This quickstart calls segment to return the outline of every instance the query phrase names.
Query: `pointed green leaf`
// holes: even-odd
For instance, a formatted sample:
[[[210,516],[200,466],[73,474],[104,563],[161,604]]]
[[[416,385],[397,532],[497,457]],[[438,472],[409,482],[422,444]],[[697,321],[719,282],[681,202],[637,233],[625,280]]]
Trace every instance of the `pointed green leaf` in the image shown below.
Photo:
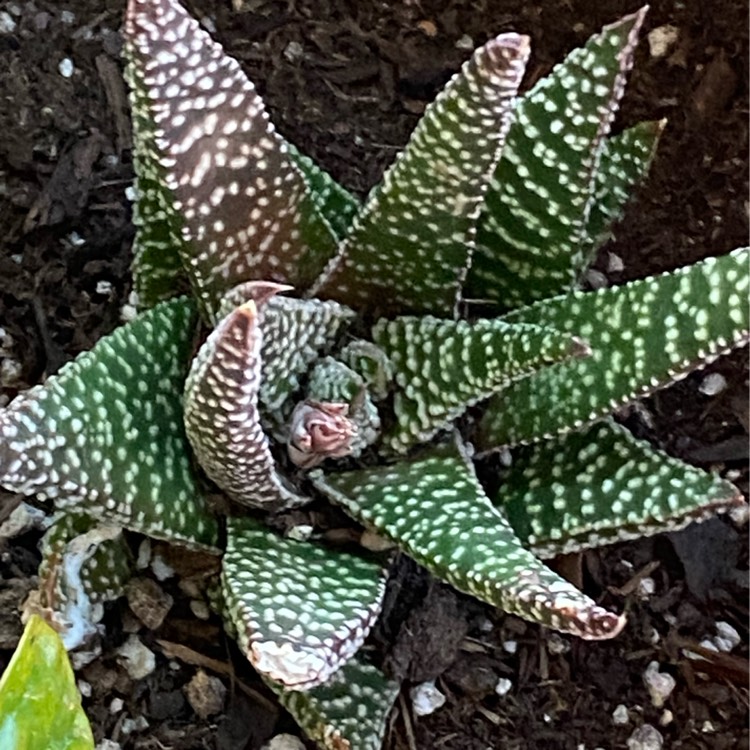
[[[580,256],[581,265],[573,270],[578,278],[594,258],[596,250],[609,239],[612,226],[621,216],[634,187],[647,175],[666,122],[666,120],[640,123],[621,133],[606,140],[601,162],[597,172],[593,204],[589,215]]]
[[[44,383],[22,394],[0,413],[0,484],[10,490],[55,499],[57,509],[71,509],[158,538],[211,548],[216,544],[217,524],[209,510],[194,470],[182,422],[181,392],[192,349],[197,317],[193,306],[183,298],[160,304],[99,341],[92,350],[80,355]]]
[[[352,194],[340,185],[326,172],[322,169],[309,157],[300,153],[293,145],[288,144],[289,155],[296,167],[302,172],[312,196],[317,211],[328,223],[336,239],[340,241],[346,236],[361,208],[360,201]]]
[[[503,509],[517,535],[541,557],[550,557],[592,547],[678,529],[744,503],[741,493],[730,483],[714,475],[695,468],[652,448],[647,442],[635,439],[625,428],[607,419],[586,430],[514,450],[512,467],[504,478],[495,500]]]
[[[313,299],[305,300],[276,296],[259,310],[259,320],[263,335],[261,355],[262,363],[262,376],[259,395],[260,404],[270,412],[278,411],[291,394],[300,388],[300,379],[323,352],[330,349],[356,315],[351,309],[332,301],[325,302]],[[222,300],[219,315],[221,319],[250,298],[249,289],[255,282],[250,282],[234,288]]]
[[[75,679],[66,650],[56,632],[39,617],[34,615],[29,620],[16,650],[0,680],[0,747],[10,750],[94,750],[94,740],[89,723],[83,710]]]
[[[503,515],[491,505],[467,460],[453,451],[436,450],[430,455],[392,465],[336,474],[323,474],[319,471],[313,475],[316,487],[360,522],[391,540],[437,577],[450,583],[458,589],[511,613],[587,639],[613,638],[621,629],[625,619],[604,609],[546,567],[530,552],[524,548]]]
[[[369,198],[332,262],[310,292],[312,296],[336,299],[354,307],[395,311],[448,313],[454,308],[471,259],[476,219],[489,177],[499,157],[512,114],[513,101],[529,55],[529,38],[507,33],[492,40],[476,52],[430,106],[414,132],[410,142]]]
[[[350,660],[324,684],[305,692],[284,690],[271,683],[281,703],[290,713],[309,738],[328,750],[381,750],[386,729],[387,718],[400,690],[400,683],[388,679],[375,667],[356,656]]]
[[[396,386],[394,408],[397,422],[387,440],[388,447],[402,454],[415,444],[424,443],[462,414],[466,409],[512,382],[550,364],[588,353],[586,348],[578,339],[551,329],[527,325],[511,325],[499,320],[479,320],[473,323],[462,321],[454,322],[425,316],[421,318],[403,317],[390,321],[380,320],[373,330],[374,341],[389,359]]]
[[[589,39],[585,46],[574,51],[520,100],[502,157],[492,178],[477,231],[477,246],[465,293],[466,298],[489,300],[507,310],[559,293],[573,286],[582,267],[588,215],[593,198],[594,182],[603,146],[624,89],[626,73],[631,67],[638,34],[646,12],[645,8],[610,25]]]
[[[274,458],[260,422],[258,407],[258,393],[260,388],[262,331],[259,325],[256,303],[251,299],[224,318],[204,342],[194,359],[185,386],[184,417],[187,434],[201,468],[233,500],[249,507],[277,509],[303,503],[307,500],[295,492],[276,471]]]
[[[530,323],[577,334],[589,343],[594,354],[587,358],[565,362],[510,385],[506,390],[492,398],[480,426],[477,444],[487,449],[502,445],[533,441],[588,424],[618,408],[680,378],[747,340],[748,322],[749,252],[746,248],[661,275],[594,292],[577,292],[535,304],[506,316],[506,321]]]
[[[136,231],[133,247],[132,273],[134,290],[137,294],[139,308],[146,309],[189,290],[190,285],[182,263],[180,248],[185,244],[182,235],[182,219],[172,206],[172,195],[166,185],[166,172],[159,162],[156,140],[156,126],[149,111],[143,70],[132,62],[133,58],[131,46],[125,41],[125,55],[129,62],[125,68],[125,76],[129,86],[133,127],[133,164],[136,177],[134,182],[135,198],[132,218]]]
[[[58,516],[41,541],[42,559],[39,570],[40,605],[51,612],[50,616],[60,632],[66,647],[71,650],[80,646],[93,634],[104,613],[102,605],[121,596],[131,575],[132,565],[131,554],[120,527],[101,524],[86,516],[64,513]]]
[[[227,546],[222,565],[222,583],[227,612],[237,632],[238,643],[256,670],[266,677],[290,688],[306,690],[324,682],[356,653],[369,632],[381,608],[384,586],[382,566],[346,552],[330,549],[314,543],[284,538],[251,518],[228,518]]]
[[[140,107],[147,100],[148,112],[142,115],[155,121],[157,158],[173,196],[172,210],[178,212],[184,241],[179,248],[196,295],[209,320],[214,320],[222,293],[241,282],[253,279],[287,282],[304,289],[315,279],[336,250],[332,231],[318,213],[303,176],[290,157],[286,142],[277,134],[254,87],[242,71],[238,62],[225,54],[223,50],[175,0],[130,0],[125,26],[126,48],[132,66],[140,72],[132,80],[143,87],[133,99]]]

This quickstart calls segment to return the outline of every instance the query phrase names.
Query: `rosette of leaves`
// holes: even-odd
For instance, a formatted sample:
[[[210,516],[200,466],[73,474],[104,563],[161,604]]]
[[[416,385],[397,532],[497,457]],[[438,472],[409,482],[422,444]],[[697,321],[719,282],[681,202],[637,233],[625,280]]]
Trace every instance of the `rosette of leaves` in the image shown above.
[[[544,565],[541,558],[679,527],[743,502],[734,486],[655,450],[610,419],[612,411],[674,381],[748,340],[748,250],[742,249],[669,273],[598,291],[584,291],[582,277],[650,162],[664,123],[645,122],[613,135],[611,129],[646,10],[607,26],[523,95],[517,94],[530,48],[526,36],[503,33],[477,50],[430,106],[400,156],[362,204],[277,133],[259,96],[238,65],[174,0],[131,0],[124,27],[133,110],[137,194],[133,278],[142,311],[138,316],[0,412],[0,482],[9,489],[52,499],[61,517],[85,518],[58,528],[47,544],[45,581],[74,546],[64,535],[91,535],[95,518],[102,541],[117,546],[121,528],[222,554],[223,616],[245,654],[311,735],[328,747],[376,748],[397,687],[355,656],[379,614],[388,560],[374,553],[326,546],[315,529],[279,535],[264,520],[323,496],[451,585],[508,612],[587,639],[613,638],[625,623]],[[58,613],[70,597],[105,590],[115,596],[128,572],[108,554],[79,556],[74,587],[50,586]],[[473,446],[484,451],[512,447],[513,463],[490,495],[477,477]],[[219,492],[226,496],[217,515],[208,499]]]

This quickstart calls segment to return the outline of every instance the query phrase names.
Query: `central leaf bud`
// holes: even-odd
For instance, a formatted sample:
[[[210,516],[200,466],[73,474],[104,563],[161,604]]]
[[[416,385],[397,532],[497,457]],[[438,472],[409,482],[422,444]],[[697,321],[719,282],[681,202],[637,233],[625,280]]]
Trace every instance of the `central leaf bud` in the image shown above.
[[[348,455],[351,451],[352,439],[356,432],[356,427],[347,417],[349,408],[348,404],[339,402],[322,402],[308,400],[298,403],[291,416],[288,449],[289,456],[296,465],[304,469],[308,469],[318,465],[327,458],[338,458]]]

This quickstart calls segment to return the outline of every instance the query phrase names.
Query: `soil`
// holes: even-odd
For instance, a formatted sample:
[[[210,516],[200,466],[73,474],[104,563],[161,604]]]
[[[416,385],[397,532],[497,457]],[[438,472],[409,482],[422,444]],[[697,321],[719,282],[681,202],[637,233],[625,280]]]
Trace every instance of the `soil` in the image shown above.
[[[386,747],[392,750],[519,748],[624,748],[636,728],[651,723],[664,737],[665,747],[722,750],[748,746],[748,548],[746,526],[722,518],[676,533],[587,553],[557,563],[597,599],[629,614],[625,634],[611,642],[589,643],[562,638],[477,604],[432,581],[410,561],[399,561],[384,620],[369,641],[374,658],[412,682],[435,678],[448,702],[431,716],[416,718],[409,709],[408,682],[390,722]],[[17,0],[0,4],[0,381],[3,400],[40,381],[116,326],[129,291],[128,269],[133,231],[125,191],[132,181],[129,123],[119,52],[123,0]],[[636,8],[639,0],[454,0],[389,3],[318,0],[211,2],[190,3],[256,82],[280,131],[348,187],[362,195],[375,183],[405,141],[423,109],[472,49],[493,33],[514,29],[532,35],[531,82],[603,25]],[[671,25],[678,39],[664,56],[653,56],[645,34],[617,126],[666,117],[668,124],[650,179],[639,191],[595,267],[614,283],[674,268],[747,242],[748,49],[746,4],[740,0],[655,0],[645,30]],[[162,625],[152,631],[142,626],[123,600],[109,609],[102,655],[78,673],[97,740],[111,738],[127,749],[258,748],[274,733],[299,732],[222,633],[218,620],[190,610],[189,592],[172,578],[157,585],[175,601]],[[726,473],[747,493],[747,352],[739,351],[708,368],[726,379],[726,388],[712,397],[700,392],[707,372],[697,374],[620,415],[635,432],[683,459]],[[4,666],[20,633],[18,605],[35,582],[38,533],[30,532],[0,546],[0,669]],[[132,681],[113,652],[134,631],[156,654],[156,669],[145,679]],[[732,624],[742,638],[733,651],[698,662],[685,657],[685,647],[712,635],[719,620]],[[677,680],[665,707],[654,706],[642,677],[652,660]],[[212,709],[184,689],[201,666],[228,689]],[[4,517],[19,500],[0,493],[0,514]],[[500,677],[511,680],[506,696],[494,692]],[[192,563],[186,556],[170,561],[179,571]]]

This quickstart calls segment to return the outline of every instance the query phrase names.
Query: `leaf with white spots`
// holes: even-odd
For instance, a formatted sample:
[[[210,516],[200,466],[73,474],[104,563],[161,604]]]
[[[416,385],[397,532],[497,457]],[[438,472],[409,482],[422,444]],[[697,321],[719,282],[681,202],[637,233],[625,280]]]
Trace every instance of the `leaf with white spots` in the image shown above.
[[[443,448],[421,457],[391,465],[335,474],[324,474],[318,470],[312,477],[317,488],[368,528],[388,538],[437,577],[448,582],[456,588],[513,614],[586,639],[613,638],[622,628],[625,619],[604,609],[546,567],[530,552],[524,548],[503,514],[490,503],[476,477],[469,461],[452,449]]]
[[[290,157],[288,146],[271,124],[260,96],[235,59],[228,57],[176,0],[130,0],[125,25],[126,53],[136,74],[131,79],[143,88],[133,97],[134,104],[149,111],[137,113],[154,122],[156,159],[173,196],[172,210],[178,212],[184,241],[178,246],[202,311],[213,321],[222,293],[244,280],[262,279],[293,284],[303,289],[312,282],[335,252],[335,236],[318,211],[303,176]]]
[[[636,439],[622,426],[608,420],[594,425],[583,432],[573,433],[531,446],[520,447],[513,452],[513,463],[505,476],[494,500],[504,511],[516,534],[541,557],[553,557],[587,548],[679,529],[694,521],[700,521],[744,504],[741,493],[730,483],[713,474],[694,468],[651,447],[647,442]]]
[[[309,738],[327,750],[381,750],[387,726],[387,719],[400,690],[400,683],[387,678],[375,667],[356,656],[350,660],[325,683],[308,691],[283,690],[277,686],[270,684],[280,701]]]
[[[223,319],[205,341],[193,360],[185,386],[184,417],[187,434],[199,464],[209,478],[233,500],[249,507],[275,509],[301,504],[306,501],[277,473],[269,442],[262,429],[258,407],[258,394],[260,389],[262,332],[256,302],[251,298]]]
[[[588,215],[594,198],[595,179],[603,146],[621,98],[646,8],[625,17],[590,38],[584,47],[575,50],[519,101],[505,147],[486,196],[477,231],[477,246],[464,297],[491,301],[508,310],[559,293],[573,286],[582,265]]]
[[[136,197],[133,207],[133,220],[136,230],[133,246],[132,276],[134,290],[137,294],[139,308],[147,309],[162,301],[189,291],[190,285],[182,261],[180,249],[185,242],[182,236],[182,219],[172,206],[172,195],[166,185],[166,172],[159,162],[155,124],[149,112],[142,70],[129,61],[125,68],[125,76],[129,85],[133,128],[133,166],[136,175],[134,185]],[[126,55],[130,60],[129,47],[126,43]]]
[[[389,359],[395,385],[394,407],[396,423],[386,438],[388,447],[402,454],[416,444],[426,442],[472,406],[516,380],[546,366],[589,353],[579,339],[552,329],[534,325],[512,325],[499,320],[452,321],[426,317],[401,317],[391,321],[380,320],[373,329],[373,340]]]
[[[293,145],[288,144],[290,158],[304,176],[318,213],[327,221],[337,240],[341,241],[347,234],[361,208],[360,201],[352,194],[340,185],[326,172],[321,168],[309,157],[301,153]]]
[[[570,360],[514,383],[491,399],[480,425],[477,444],[487,449],[502,445],[534,441],[589,424],[624,405],[665,386],[747,341],[750,324],[748,313],[749,266],[750,252],[745,248],[668,273],[593,292],[578,292],[537,303],[508,315],[504,320],[552,327],[560,331],[581,336],[590,346],[593,354],[586,359]]]
[[[593,205],[589,214],[581,252],[579,256],[580,265],[573,269],[579,279],[586,266],[594,259],[595,251],[609,239],[613,224],[620,219],[635,186],[644,179],[648,172],[666,122],[666,120],[642,122],[617,135],[607,139],[596,176]]]
[[[300,387],[300,379],[314,362],[337,341],[356,315],[351,309],[332,301],[308,300],[277,296],[267,302],[258,312],[263,335],[261,355],[262,363],[262,375],[259,396],[260,404],[270,412],[278,411],[291,394]],[[251,287],[257,282],[248,282],[233,289],[223,298],[220,308],[220,319],[251,297]]]
[[[182,422],[181,393],[192,348],[197,319],[194,306],[183,298],[160,304],[99,341],[92,350],[80,355],[43,384],[19,395],[6,409],[0,409],[0,484],[12,491],[55,499],[57,509],[71,509],[151,536],[203,547],[216,545],[217,525],[206,504],[201,484],[194,470]]]
[[[347,552],[331,549],[318,544],[284,538],[252,518],[228,518],[227,546],[222,565],[222,584],[227,614],[236,631],[238,643],[253,666],[260,674],[288,688],[306,691],[325,682],[359,649],[370,630],[381,608],[385,585],[382,566]]]
[[[477,50],[436,99],[419,122],[407,146],[368,199],[336,255],[311,290],[311,296],[336,299],[353,307],[400,312],[431,312],[445,315],[455,307],[471,258],[477,217],[490,175],[497,162],[511,119],[514,100],[529,53],[528,37],[504,33]]]
[[[39,570],[39,603],[58,629],[67,648],[73,649],[83,645],[90,636],[97,632],[96,627],[104,613],[103,604],[114,600],[121,596],[131,575],[133,560],[128,546],[120,527],[101,524],[87,516],[64,513],[57,515],[55,522],[47,531],[41,542],[42,559]]]

